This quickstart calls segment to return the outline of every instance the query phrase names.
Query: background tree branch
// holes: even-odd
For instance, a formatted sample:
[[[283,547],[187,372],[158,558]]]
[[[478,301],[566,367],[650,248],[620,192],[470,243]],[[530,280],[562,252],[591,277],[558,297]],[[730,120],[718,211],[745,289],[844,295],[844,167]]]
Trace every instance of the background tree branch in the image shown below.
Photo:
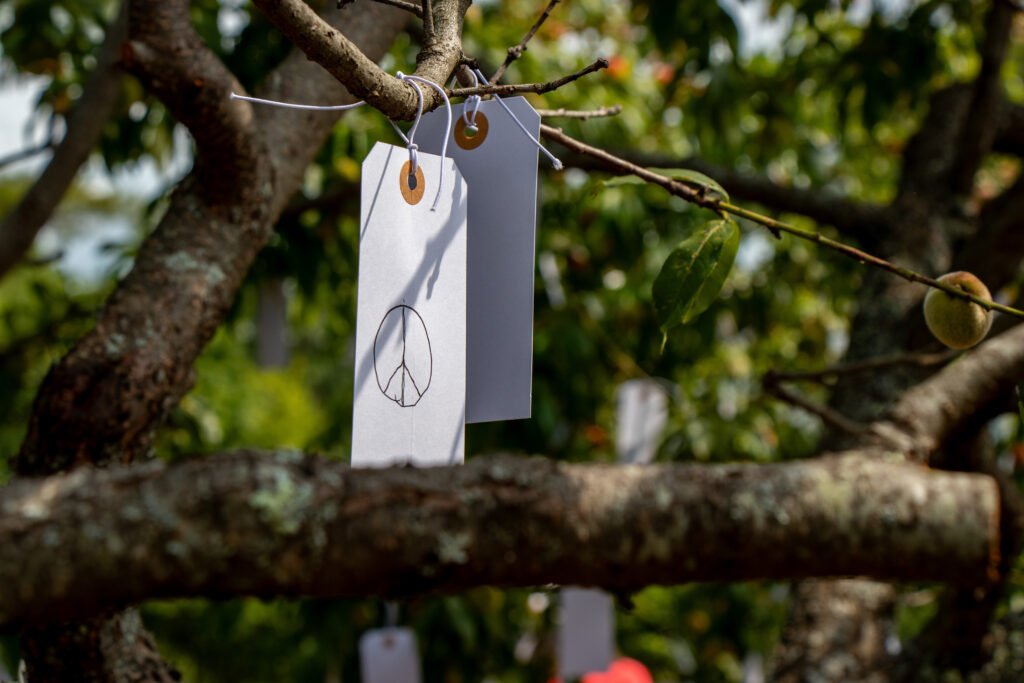
[[[127,34],[127,1],[107,28],[106,35],[97,55],[96,65],[83,87],[82,95],[66,118],[66,131],[44,171],[0,224],[0,278],[20,261],[33,242],[37,233],[49,219],[98,141],[104,126],[111,117],[121,90],[122,75],[119,68],[120,49]]]
[[[679,159],[661,154],[644,153],[628,150],[615,150],[614,155],[640,167],[692,169],[715,179],[736,199],[757,203],[775,210],[806,216],[823,225],[833,225],[845,235],[874,243],[880,235],[893,227],[891,213],[887,207],[866,202],[860,202],[843,197],[834,192],[820,189],[806,189],[780,185],[765,177],[739,171],[695,157]],[[561,157],[565,165],[586,170],[595,170],[620,175],[624,173],[621,167],[581,154],[566,154]]]

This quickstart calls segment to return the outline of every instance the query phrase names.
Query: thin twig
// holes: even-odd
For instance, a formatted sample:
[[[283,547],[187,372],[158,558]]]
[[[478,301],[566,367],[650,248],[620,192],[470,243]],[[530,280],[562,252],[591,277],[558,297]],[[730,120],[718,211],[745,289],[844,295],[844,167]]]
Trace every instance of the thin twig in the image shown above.
[[[795,392],[791,391],[784,387],[769,381],[769,375],[765,375],[763,386],[765,393],[798,407],[817,416],[830,426],[854,436],[863,436],[866,428],[863,424],[856,422],[827,406],[816,403]]]
[[[432,4],[430,0],[421,0],[422,10],[422,16],[424,32],[424,46],[432,45],[436,39],[434,27]]]
[[[558,143],[571,150],[601,160],[611,167],[659,186],[689,202],[723,215],[727,213],[748,219],[767,228],[774,233],[783,232],[817,243],[862,263],[879,268],[912,282],[917,282],[942,291],[952,296],[976,303],[984,309],[998,311],[1024,320],[1024,311],[980,298],[954,286],[948,285],[827,237],[814,230],[799,227],[773,219],[725,201],[707,187],[696,188],[638,166],[598,148],[587,145],[567,135],[560,129],[541,124],[541,132],[543,136]]]
[[[496,71],[489,80],[489,84],[493,85],[496,84],[512,62],[519,58],[527,48],[527,44],[532,38],[546,20],[555,6],[561,1],[559,0],[551,0],[548,4],[543,12],[538,19],[518,45],[508,49],[507,56],[504,62]]]
[[[422,7],[406,0],[373,0],[376,2],[398,8],[414,14],[418,17],[423,18],[423,11]]]
[[[507,96],[522,93],[528,93],[543,94],[560,88],[591,73],[608,68],[610,62],[603,57],[583,69],[556,80],[545,83],[495,85],[476,86],[468,88],[458,88],[446,91],[449,97],[468,97],[474,95],[498,95]]]
[[[4,157],[0,158],[0,169],[4,168],[9,165],[36,155],[54,147],[54,141],[50,139],[41,144],[14,152]]]
[[[928,353],[918,352],[894,354],[846,364],[837,365],[814,371],[770,372],[773,382],[790,381],[807,381],[825,383],[825,379],[846,375],[872,371],[895,365],[912,365],[924,367],[945,363],[957,356],[959,352],[954,350],[948,350],[940,352]]]
[[[554,118],[585,119],[614,116],[622,112],[622,105],[617,104],[609,107],[604,107],[594,110],[568,110],[564,108],[554,109],[539,109],[535,111],[543,118]]]

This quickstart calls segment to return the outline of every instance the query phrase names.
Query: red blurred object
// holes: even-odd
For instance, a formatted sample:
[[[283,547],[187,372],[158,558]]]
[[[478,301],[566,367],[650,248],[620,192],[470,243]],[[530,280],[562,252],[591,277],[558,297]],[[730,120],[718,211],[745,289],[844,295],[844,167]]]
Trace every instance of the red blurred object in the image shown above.
[[[629,658],[621,658],[612,663],[607,672],[596,672],[587,674],[582,677],[582,683],[653,683],[653,679],[647,668],[639,661]],[[562,683],[561,679],[553,679],[548,683]]]

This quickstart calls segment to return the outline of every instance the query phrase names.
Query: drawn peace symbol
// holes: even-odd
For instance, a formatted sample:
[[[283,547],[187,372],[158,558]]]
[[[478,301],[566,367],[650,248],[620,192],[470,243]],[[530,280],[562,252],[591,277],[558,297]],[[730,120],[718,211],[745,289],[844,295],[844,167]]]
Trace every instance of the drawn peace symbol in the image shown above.
[[[379,389],[387,398],[403,408],[416,406],[428,389],[432,378],[432,353],[427,329],[422,318],[416,310],[406,305],[397,305],[388,310],[380,324],[374,340],[373,353],[374,370]]]

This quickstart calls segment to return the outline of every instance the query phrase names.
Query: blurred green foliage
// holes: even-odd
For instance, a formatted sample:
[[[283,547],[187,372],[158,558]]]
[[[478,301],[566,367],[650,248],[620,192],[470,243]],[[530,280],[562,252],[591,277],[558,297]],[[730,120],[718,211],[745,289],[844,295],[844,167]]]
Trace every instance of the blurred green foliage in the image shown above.
[[[542,164],[537,252],[557,266],[557,279],[536,277],[533,419],[467,427],[467,454],[514,450],[572,461],[614,460],[614,388],[637,376],[658,377],[671,392],[670,420],[658,457],[667,461],[770,461],[811,455],[822,428],[815,418],[762,396],[759,380],[767,370],[820,368],[840,358],[861,273],[859,265],[790,238],[776,241],[762,229],[744,222],[736,264],[720,296],[696,320],[670,330],[664,352],[650,287],[672,249],[715,217],[649,186],[599,186],[600,177],[572,169],[556,174]],[[509,82],[545,81],[607,55],[612,68],[533,101],[537,107],[583,109],[621,103],[622,115],[583,122],[559,121],[568,133],[594,144],[685,157],[691,154],[797,186],[833,189],[853,197],[883,201],[893,196],[903,147],[919,119],[929,91],[973,74],[983,2],[913,2],[898,9],[819,0],[771,2],[762,26],[740,30],[736,3],[574,1],[561,3],[505,79]],[[344,117],[310,169],[300,192],[244,285],[230,316],[197,364],[198,381],[158,436],[159,457],[178,458],[248,446],[313,450],[344,460],[350,440],[359,164],[376,140],[397,141],[386,120],[373,110],[357,110]],[[143,610],[164,651],[191,681],[352,681],[358,679],[356,643],[361,632],[384,623],[383,606],[371,601],[188,601],[148,603]],[[748,657],[769,655],[785,611],[786,587],[748,584],[649,588],[618,614],[618,648],[649,666],[656,680],[737,681]],[[81,281],[56,264],[19,267],[0,282],[0,476],[23,435],[34,392],[47,369],[89,325],[90,318],[166,204],[156,201],[146,211],[95,196],[132,219],[139,232],[111,246],[120,257],[104,279]],[[403,604],[401,620],[418,631],[426,681],[546,681],[553,671],[555,593],[482,589],[458,596],[427,598]],[[5,78],[31,72],[51,78],[39,101],[38,117],[60,116],[79,94],[116,3],[16,0],[0,9]],[[241,0],[192,2],[194,23],[207,42],[251,89],[290,48],[257,12]],[[109,169],[146,157],[168,161],[175,122],[135,81],[127,80],[122,105],[107,129],[100,152]],[[547,1],[515,2],[478,2],[465,17],[465,51],[491,70],[532,23]],[[256,362],[259,284],[284,277],[291,353],[288,367],[268,370]],[[907,638],[920,626],[935,597],[919,590],[900,613],[899,634]],[[418,46],[403,34],[382,63],[387,70],[411,70]],[[1023,59],[1003,74],[1010,96],[1024,101]],[[0,209],[12,205],[25,182],[0,180]],[[82,227],[57,232],[68,244],[82,236]],[[71,224],[87,207],[69,202]],[[809,387],[807,394],[823,401],[826,389]],[[762,30],[770,38],[748,47]]]

